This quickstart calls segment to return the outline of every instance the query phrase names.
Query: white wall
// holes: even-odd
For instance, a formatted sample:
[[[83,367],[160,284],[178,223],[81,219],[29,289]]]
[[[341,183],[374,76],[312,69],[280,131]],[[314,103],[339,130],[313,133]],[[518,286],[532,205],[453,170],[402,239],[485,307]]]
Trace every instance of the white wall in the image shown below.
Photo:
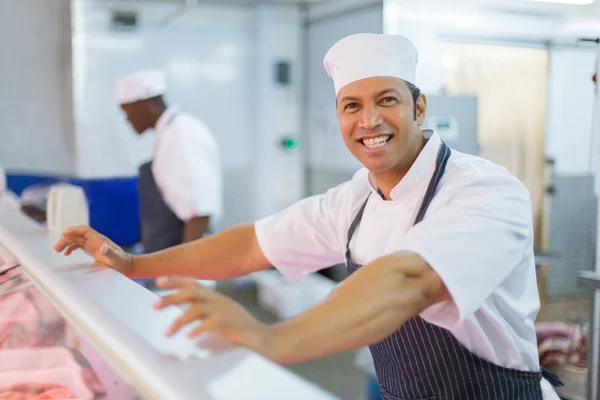
[[[307,87],[308,93],[306,106],[308,119],[307,130],[307,139],[309,143],[309,155],[308,159],[310,168],[333,171],[356,171],[361,165],[348,150],[343,141],[340,131],[335,104],[335,92],[332,80],[327,74],[323,65],[323,59],[328,49],[338,41],[349,35],[357,33],[383,33],[383,8],[381,4],[372,2],[350,10],[345,9],[341,12],[330,14],[312,12],[307,29],[308,43],[307,50],[308,80]]]
[[[300,135],[300,106],[302,98],[302,83],[303,15],[297,6],[260,4],[252,6],[220,6],[203,4],[187,8],[178,3],[160,2],[118,1],[119,8],[135,10],[139,13],[141,26],[136,32],[115,32],[110,30],[110,7],[98,2],[75,0],[74,23],[75,118],[77,142],[78,174],[84,177],[131,176],[137,174],[137,166],[150,157],[154,138],[151,132],[141,137],[136,136],[126,122],[114,100],[114,82],[119,76],[141,68],[166,67],[169,83],[167,101],[181,105],[184,110],[202,119],[212,130],[220,146],[225,178],[224,220],[221,227],[252,220],[275,212],[302,197],[302,161],[299,154],[282,150],[279,144],[281,137]],[[276,61],[291,62],[291,84],[284,86],[276,83],[274,74]]]
[[[538,43],[542,45],[556,27],[556,19],[552,17],[543,18],[530,15],[514,15],[490,11],[472,6],[458,7],[446,4],[426,4],[414,3],[408,4],[401,0],[386,0],[384,7],[384,32],[394,34],[401,34],[412,40],[419,50],[419,61],[417,69],[417,85],[426,93],[439,93],[443,86],[443,44],[447,41],[460,41],[518,43]]]
[[[255,188],[256,193],[255,212],[256,219],[276,212],[298,200],[303,196],[303,162],[300,152],[290,152],[282,148],[280,141],[287,136],[301,136],[301,116],[303,89],[304,61],[303,56],[304,40],[303,33],[304,15],[297,6],[280,6],[261,4],[253,9],[255,52],[255,75],[252,79],[253,85],[252,102],[248,105],[253,108],[256,127],[256,135],[253,140],[255,152]],[[275,81],[275,63],[280,61],[289,62],[291,67],[291,79],[289,84],[281,85]]]
[[[591,79],[595,58],[593,50],[575,48],[577,37],[600,34],[600,26],[592,21],[564,18],[549,14],[518,14],[490,10],[465,2],[460,6],[432,2],[410,3],[400,0],[385,0],[384,29],[386,33],[402,34],[414,41],[419,50],[419,63],[417,71],[417,85],[426,93],[441,93],[443,86],[443,43],[455,41],[544,47],[551,42],[548,106],[545,141],[547,154],[556,158],[556,174],[567,175],[580,175],[591,173],[588,147],[590,143],[593,100]]]
[[[595,168],[594,158],[595,147],[592,138],[592,123],[595,100],[594,86],[591,78],[594,72],[596,56],[596,52],[591,49],[561,48],[550,48],[550,66],[547,121],[545,142],[546,154],[556,159],[556,172],[562,175],[581,175],[594,174]]]
[[[336,18],[343,17],[344,14],[363,11],[367,14],[372,8],[372,6],[382,7],[384,0],[334,0],[318,1],[309,4],[307,11],[307,20],[309,23],[328,18]]]
[[[67,174],[74,171],[74,145],[71,106],[71,82],[70,9],[68,0],[20,0],[16,1],[0,1],[0,47],[2,54],[0,65],[0,163],[9,171],[34,172],[56,174]]]
[[[136,175],[138,165],[150,157],[154,134],[150,132],[140,138],[136,136],[125,120],[114,99],[114,81],[122,75],[143,68],[166,68],[168,75],[167,101],[181,106],[183,110],[203,120],[212,130],[222,150],[224,168],[237,168],[247,165],[251,159],[251,110],[248,106],[251,90],[252,39],[249,35],[251,20],[249,11],[242,7],[196,7],[185,10],[173,18],[182,5],[162,3],[122,2],[120,8],[136,10],[140,14],[141,28],[134,32],[113,32],[110,28],[110,8],[99,3],[74,0],[74,73],[75,119],[77,143],[77,173],[83,177]]]

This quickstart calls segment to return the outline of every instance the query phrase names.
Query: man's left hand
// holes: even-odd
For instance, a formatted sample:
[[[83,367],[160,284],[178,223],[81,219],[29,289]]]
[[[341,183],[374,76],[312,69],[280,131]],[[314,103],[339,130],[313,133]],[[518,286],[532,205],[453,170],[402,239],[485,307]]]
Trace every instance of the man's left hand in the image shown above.
[[[154,305],[155,309],[160,310],[170,306],[186,306],[183,314],[171,326],[167,332],[167,337],[175,334],[185,326],[198,321],[202,321],[201,325],[190,332],[189,337],[194,338],[206,332],[213,332],[225,338],[234,344],[246,347],[270,359],[275,359],[277,343],[276,336],[271,326],[261,323],[251,315],[239,304],[226,296],[199,284],[196,280],[177,277],[166,277],[157,279],[157,286],[162,289],[169,290],[175,290],[176,292],[165,296]]]

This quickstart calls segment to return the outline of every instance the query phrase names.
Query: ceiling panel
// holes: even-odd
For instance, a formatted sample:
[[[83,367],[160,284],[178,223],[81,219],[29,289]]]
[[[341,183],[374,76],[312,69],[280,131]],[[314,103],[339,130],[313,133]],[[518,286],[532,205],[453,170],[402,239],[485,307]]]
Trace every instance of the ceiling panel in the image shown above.
[[[242,5],[247,4],[270,3],[297,4],[317,4],[326,2],[331,0],[83,0],[92,3],[99,3],[107,5],[118,5],[140,3],[154,3],[175,4],[192,6],[198,4],[209,4],[222,5],[233,4]]]
[[[468,6],[476,6],[488,9],[533,15],[592,18],[600,17],[600,0],[596,0],[591,3],[586,5],[564,4],[553,2],[525,0],[418,0],[422,4],[426,3],[450,6],[459,6],[463,5]],[[414,0],[406,0],[409,2]]]

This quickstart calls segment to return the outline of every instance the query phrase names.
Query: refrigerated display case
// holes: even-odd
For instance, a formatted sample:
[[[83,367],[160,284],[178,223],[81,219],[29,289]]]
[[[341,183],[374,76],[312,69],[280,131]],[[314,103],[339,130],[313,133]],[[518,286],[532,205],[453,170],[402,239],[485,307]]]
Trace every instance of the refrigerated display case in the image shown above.
[[[234,346],[216,335],[207,334],[194,341],[185,337],[189,330],[184,330],[172,338],[165,337],[164,332],[183,311],[175,307],[157,313],[152,307],[158,296],[113,270],[92,266],[92,259],[82,252],[77,252],[68,257],[55,253],[52,248],[59,235],[23,213],[16,197],[8,192],[0,193],[0,399],[48,399],[65,398],[86,399],[236,400],[245,399],[328,400],[336,398],[313,384],[247,349]]]

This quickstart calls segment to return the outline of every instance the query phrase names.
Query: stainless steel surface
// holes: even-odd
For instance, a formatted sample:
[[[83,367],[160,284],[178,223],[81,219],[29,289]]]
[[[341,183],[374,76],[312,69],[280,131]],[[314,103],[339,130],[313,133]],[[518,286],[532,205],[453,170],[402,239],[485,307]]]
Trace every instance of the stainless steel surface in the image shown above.
[[[600,275],[593,272],[587,271],[578,273],[578,283],[581,288],[588,291],[600,290]]]
[[[578,282],[580,287],[590,293],[590,309],[588,331],[588,373],[586,389],[586,399],[597,399],[599,395],[599,390],[598,386],[599,380],[599,372],[600,352],[598,315],[599,311],[598,304],[598,294],[600,291],[600,275],[592,272],[581,272],[578,276]]]
[[[534,255],[535,263],[536,265],[547,264],[557,260],[561,258],[561,254],[553,252],[536,252]]]

